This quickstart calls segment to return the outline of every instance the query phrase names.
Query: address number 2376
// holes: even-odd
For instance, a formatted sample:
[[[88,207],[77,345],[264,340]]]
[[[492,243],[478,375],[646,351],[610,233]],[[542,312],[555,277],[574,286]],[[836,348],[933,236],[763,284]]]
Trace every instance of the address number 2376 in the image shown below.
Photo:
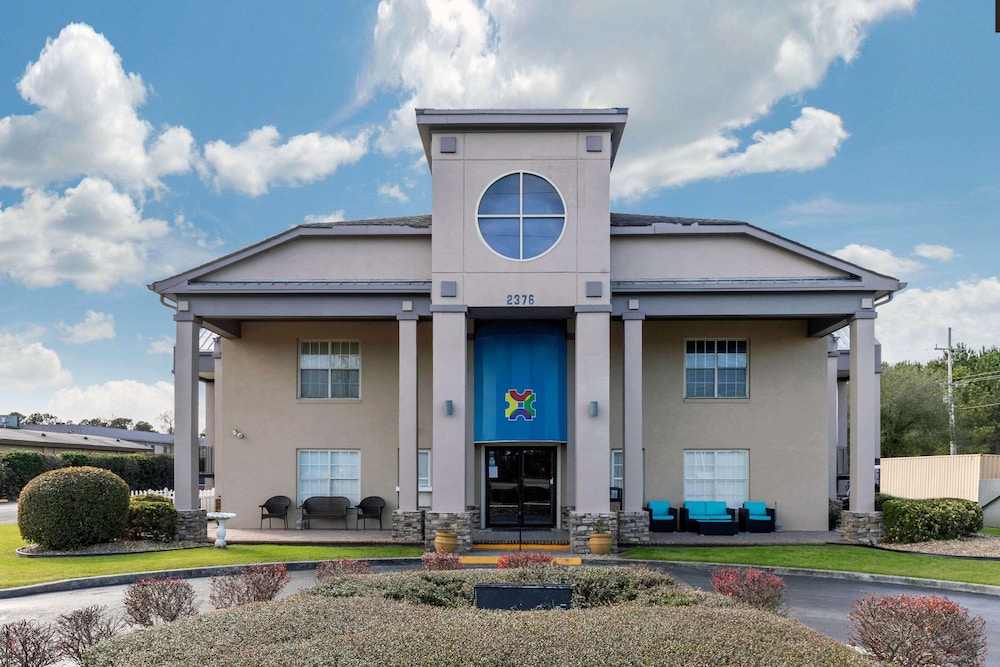
[[[535,301],[535,294],[506,294],[506,305],[513,306],[527,306],[534,305]]]

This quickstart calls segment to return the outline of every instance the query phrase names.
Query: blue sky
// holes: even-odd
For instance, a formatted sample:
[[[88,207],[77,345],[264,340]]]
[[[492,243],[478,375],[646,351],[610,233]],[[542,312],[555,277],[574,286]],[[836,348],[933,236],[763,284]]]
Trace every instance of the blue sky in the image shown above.
[[[172,317],[145,285],[305,222],[430,213],[429,177],[414,124],[413,108],[628,107],[631,112],[612,178],[615,211],[742,220],[905,281],[909,287],[881,309],[876,329],[887,361],[936,359],[951,326],[955,340],[976,347],[1000,345],[1000,274],[996,212],[1000,204],[999,35],[994,33],[994,3],[983,0],[956,3],[883,0],[665,2],[410,0],[278,3],[260,2],[90,2],[0,3],[0,412],[48,412],[70,420],[121,415],[163,427],[157,415],[172,408]]]

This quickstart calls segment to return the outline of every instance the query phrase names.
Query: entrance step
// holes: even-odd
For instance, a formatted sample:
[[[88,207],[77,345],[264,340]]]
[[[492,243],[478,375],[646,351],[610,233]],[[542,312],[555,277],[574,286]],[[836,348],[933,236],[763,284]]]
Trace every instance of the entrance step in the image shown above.
[[[466,565],[496,565],[498,559],[502,554],[493,554],[489,555],[471,555],[459,557],[460,562]],[[572,566],[576,566],[581,565],[582,561],[581,557],[565,556],[554,556],[553,561],[559,565]]]
[[[487,548],[494,549],[517,549],[519,544],[523,550],[529,548],[554,549],[563,548],[569,549],[569,531],[557,529],[526,529],[519,532],[517,529],[473,529],[472,534],[473,545],[483,545]]]

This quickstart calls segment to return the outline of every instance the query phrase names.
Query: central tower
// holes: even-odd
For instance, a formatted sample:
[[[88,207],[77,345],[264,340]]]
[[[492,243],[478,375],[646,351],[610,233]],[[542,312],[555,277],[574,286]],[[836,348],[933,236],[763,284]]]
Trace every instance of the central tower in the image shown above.
[[[628,115],[624,108],[574,110],[417,110],[417,123],[432,176],[433,443],[435,466],[434,514],[461,514],[485,502],[491,468],[476,442],[552,444],[548,436],[539,440],[516,438],[505,433],[560,433],[555,426],[548,430],[530,422],[559,400],[564,436],[564,463],[560,464],[564,505],[582,513],[608,512],[609,459],[610,171]],[[501,386],[493,381],[500,364],[474,352],[477,326],[490,330],[491,342],[498,325],[516,341],[521,327],[527,330],[538,321],[565,333],[565,390],[544,395],[527,386]],[[519,377],[517,349],[502,370]],[[496,426],[492,420],[506,419],[512,423]]]

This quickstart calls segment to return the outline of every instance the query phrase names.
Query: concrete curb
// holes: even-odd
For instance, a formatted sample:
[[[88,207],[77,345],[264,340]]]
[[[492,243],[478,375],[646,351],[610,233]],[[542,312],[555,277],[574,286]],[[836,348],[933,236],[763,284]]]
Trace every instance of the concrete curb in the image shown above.
[[[760,569],[780,575],[815,577],[920,587],[1000,597],[1000,586],[896,576],[852,572],[723,563],[652,560],[606,559],[585,559],[583,564],[605,566],[615,565],[642,564],[653,566],[670,565],[707,570],[722,568],[733,568]],[[201,578],[234,574],[251,565],[271,565],[276,563],[253,563],[245,564],[144,572],[71,579],[0,590],[0,600],[39,594],[110,586],[127,585],[146,578]],[[401,557],[360,559],[375,565],[420,565],[421,558]],[[297,561],[283,563],[289,571],[303,571],[315,569],[323,560]]]
[[[118,574],[63,580],[12,588],[0,589],[0,600],[45,593],[61,592],[111,586],[127,585],[146,578],[175,578],[188,579],[221,576],[238,573],[243,569],[252,565],[272,565],[278,563],[248,563],[231,565]],[[421,559],[407,558],[374,558],[370,559],[360,559],[376,565],[407,565],[413,562],[419,563]],[[313,570],[325,560],[282,562],[289,571],[304,571]]]
[[[653,560],[649,561],[622,561],[624,562],[641,563],[650,565],[665,564],[690,567],[695,569],[712,570],[722,568],[758,569],[779,575],[814,577],[910,586],[915,586],[969,593],[975,593],[1000,597],[1000,586],[898,576],[829,570],[721,563]]]

